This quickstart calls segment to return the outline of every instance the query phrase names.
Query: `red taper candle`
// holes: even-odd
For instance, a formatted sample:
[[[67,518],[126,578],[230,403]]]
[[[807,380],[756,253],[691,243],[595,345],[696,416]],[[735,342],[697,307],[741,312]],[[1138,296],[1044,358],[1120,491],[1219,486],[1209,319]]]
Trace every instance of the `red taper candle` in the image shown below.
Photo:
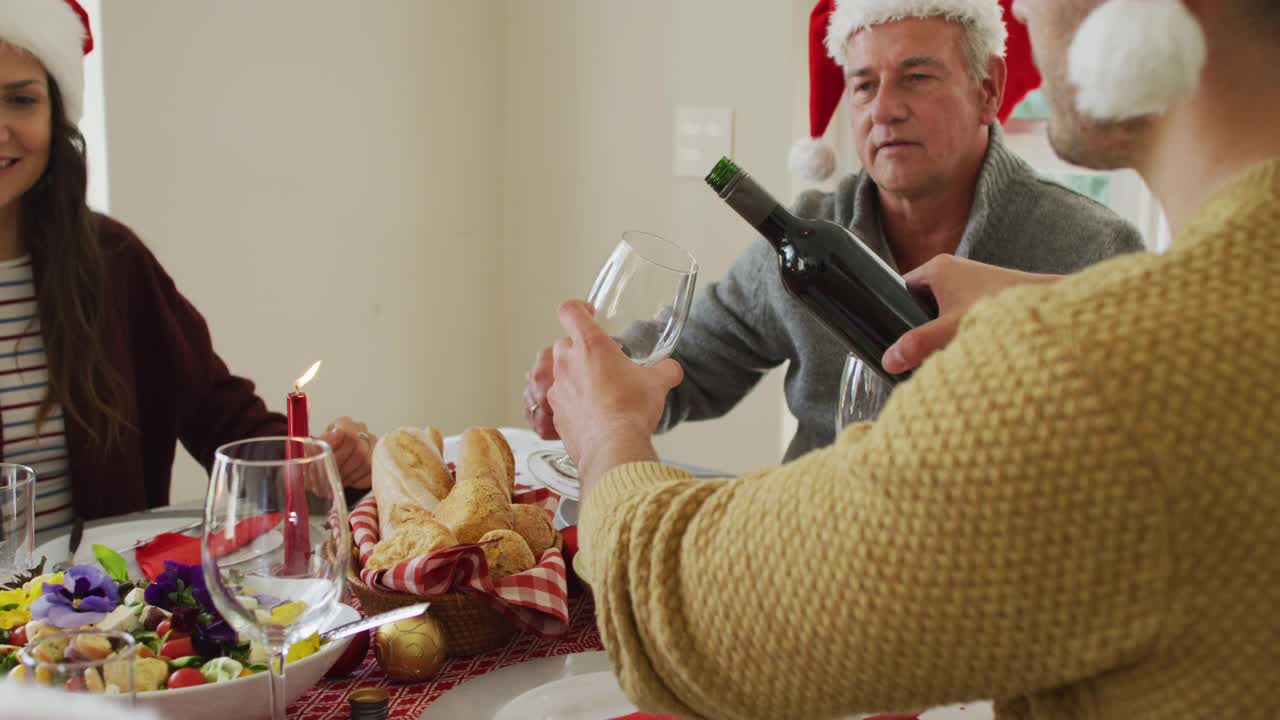
[[[306,573],[310,558],[309,519],[305,486],[305,466],[286,466],[284,549],[285,575],[302,575]],[[301,388],[313,378],[321,364],[317,362],[295,382],[295,391],[287,394],[287,433],[292,438],[310,438],[308,398]],[[302,443],[290,440],[286,442],[286,459],[303,457]]]

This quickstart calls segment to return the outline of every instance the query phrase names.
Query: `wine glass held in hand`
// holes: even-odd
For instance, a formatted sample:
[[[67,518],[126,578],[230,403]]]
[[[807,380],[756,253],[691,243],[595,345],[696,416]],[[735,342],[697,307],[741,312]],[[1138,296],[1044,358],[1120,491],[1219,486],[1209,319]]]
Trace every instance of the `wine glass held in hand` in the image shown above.
[[[202,548],[203,571],[212,604],[240,636],[260,643],[269,653],[272,719],[285,718],[285,660],[291,645],[318,642],[318,632],[326,628],[339,611],[351,543],[341,479],[331,448],[321,440],[277,437],[247,440],[226,445],[217,450],[205,509]]]
[[[609,333],[632,361],[642,366],[652,366],[671,355],[687,320],[696,282],[698,266],[692,255],[675,243],[650,233],[631,231],[625,233],[598,273],[587,298],[595,313],[595,321]],[[535,477],[563,495],[576,496],[577,469],[565,452],[543,451],[530,456],[529,467]]]

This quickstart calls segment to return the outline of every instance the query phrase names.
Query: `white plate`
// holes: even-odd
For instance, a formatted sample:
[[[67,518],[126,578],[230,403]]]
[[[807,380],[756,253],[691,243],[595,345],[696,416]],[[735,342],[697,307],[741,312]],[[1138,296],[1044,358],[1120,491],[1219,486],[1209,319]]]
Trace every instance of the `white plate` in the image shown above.
[[[604,720],[633,713],[638,711],[627,699],[612,672],[605,671],[569,677],[546,684],[529,691],[512,700],[494,716],[494,720]]]
[[[587,652],[539,659],[507,667],[471,679],[444,693],[423,712],[419,720],[443,720],[451,718],[466,718],[470,720],[497,720],[500,716],[530,720],[545,716],[529,714],[501,715],[516,697],[562,679],[610,671],[607,654],[603,652]],[[600,713],[594,717],[603,720],[636,711],[632,708],[614,714]]]
[[[159,534],[188,525],[199,518],[173,516],[114,523],[85,529],[80,546],[75,555],[73,564],[97,565],[91,545],[100,544],[121,552],[129,564],[129,576],[135,578],[143,576],[136,564],[132,550],[122,552],[138,542],[151,539]],[[47,541],[35,549],[34,557],[39,558],[42,554],[47,558],[46,569],[65,560],[69,549],[69,532]],[[188,530],[187,534],[197,533],[197,530]]]
[[[264,672],[229,681],[186,688],[137,693],[138,706],[150,708],[166,718],[181,718],[185,720],[260,720],[270,716],[270,688],[268,675]],[[323,646],[319,652],[287,666],[285,680],[288,702],[292,702],[318,682],[340,656],[352,639],[345,638]],[[338,615],[328,624],[327,629],[360,619],[360,614],[353,608],[341,604]]]
[[[129,578],[140,578],[144,576],[136,561],[133,547],[138,541],[149,540],[162,533],[189,526],[196,518],[166,517],[120,522],[85,529],[80,546],[75,555],[73,564],[99,565],[92,549],[93,544],[104,545],[120,553],[127,563]],[[279,530],[273,530],[260,536],[230,556],[228,563],[247,561],[274,550],[282,544],[283,538]],[[65,559],[69,548],[69,533],[47,541],[37,547],[34,557],[39,558],[42,554],[47,558],[46,570]],[[198,538],[199,527],[186,529],[183,534]]]

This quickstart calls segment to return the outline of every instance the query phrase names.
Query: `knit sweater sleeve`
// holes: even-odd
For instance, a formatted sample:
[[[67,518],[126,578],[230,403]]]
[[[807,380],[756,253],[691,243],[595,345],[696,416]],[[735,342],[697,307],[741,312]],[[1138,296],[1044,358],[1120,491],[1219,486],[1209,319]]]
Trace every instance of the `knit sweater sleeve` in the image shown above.
[[[618,467],[599,481],[584,508],[581,529],[588,580],[594,588],[602,637],[626,692],[644,709],[692,717],[743,718],[805,718],[915,709],[983,698],[1010,698],[1068,683],[1133,661],[1150,648],[1159,630],[1168,578],[1166,523],[1152,468],[1131,435],[1122,431],[1061,327],[1038,316],[1037,303],[1015,304],[1017,290],[975,308],[957,340],[899,388],[877,423],[852,426],[832,445],[790,464],[723,481],[697,481],[657,463]]]

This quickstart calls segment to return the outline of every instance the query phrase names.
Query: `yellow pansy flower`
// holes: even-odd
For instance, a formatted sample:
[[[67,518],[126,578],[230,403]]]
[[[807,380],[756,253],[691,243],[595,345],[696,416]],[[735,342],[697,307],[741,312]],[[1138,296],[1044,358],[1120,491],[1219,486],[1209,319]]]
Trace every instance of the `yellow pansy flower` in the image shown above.
[[[320,639],[318,634],[313,634],[311,637],[291,645],[287,654],[287,663],[292,663],[314,654],[319,651],[320,645]]]
[[[306,603],[301,601],[293,601],[284,603],[273,608],[270,612],[270,622],[282,625],[289,625],[295,622],[302,613],[307,607]]]

